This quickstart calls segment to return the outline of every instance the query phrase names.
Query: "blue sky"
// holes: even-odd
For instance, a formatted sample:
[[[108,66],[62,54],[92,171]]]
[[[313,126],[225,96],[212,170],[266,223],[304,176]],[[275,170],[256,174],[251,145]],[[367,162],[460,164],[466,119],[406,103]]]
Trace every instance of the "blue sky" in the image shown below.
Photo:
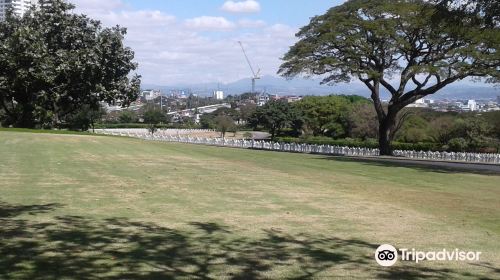
[[[140,73],[145,84],[171,85],[216,82],[227,83],[250,77],[249,70],[238,43],[242,41],[255,68],[261,69],[261,74],[275,76],[281,62],[281,58],[296,40],[295,34],[301,26],[306,25],[311,17],[325,12],[331,7],[341,4],[342,0],[323,0],[303,1],[281,0],[71,0],[76,6],[76,12],[84,13],[93,18],[101,20],[105,26],[120,25],[129,28],[125,43],[135,51]]]
[[[295,26],[300,26],[308,23],[310,17],[314,15],[322,14],[329,8],[343,2],[344,1],[326,0],[298,1],[287,0],[260,0],[259,3],[261,7],[261,12],[244,15],[245,17],[257,20],[263,20],[268,22],[283,23]],[[220,16],[225,16],[230,19],[235,20],[243,15],[232,14],[225,12],[220,9],[224,1],[216,0],[129,0],[128,2],[134,9],[156,9],[173,14],[181,18],[191,18],[205,15]]]

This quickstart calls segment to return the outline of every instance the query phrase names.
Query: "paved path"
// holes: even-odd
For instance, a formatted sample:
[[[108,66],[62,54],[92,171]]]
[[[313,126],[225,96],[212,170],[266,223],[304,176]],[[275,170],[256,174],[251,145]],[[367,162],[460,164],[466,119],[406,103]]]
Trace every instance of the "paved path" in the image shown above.
[[[376,164],[395,167],[400,166],[420,167],[426,169],[435,169],[435,171],[448,172],[475,172],[496,174],[500,175],[500,165],[496,164],[473,163],[452,161],[438,161],[424,160],[389,157],[357,157],[333,156],[332,159],[342,161],[360,161],[369,164]]]

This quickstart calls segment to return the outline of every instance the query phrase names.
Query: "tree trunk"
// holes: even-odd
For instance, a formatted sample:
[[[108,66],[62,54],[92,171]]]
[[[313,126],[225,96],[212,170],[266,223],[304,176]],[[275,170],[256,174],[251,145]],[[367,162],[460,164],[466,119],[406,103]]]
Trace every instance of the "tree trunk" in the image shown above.
[[[380,155],[389,156],[393,156],[393,151],[391,143],[393,139],[393,131],[396,125],[396,114],[388,114],[384,119],[380,121],[379,128],[379,143]]]
[[[54,129],[59,128],[59,114],[58,107],[56,102],[53,102],[53,110],[52,127]]]
[[[34,109],[31,105],[26,105],[22,107],[20,114],[16,117],[16,120],[14,126],[20,128],[35,128],[35,117],[33,113]]]
[[[90,122],[92,130],[92,133],[95,133],[95,128],[94,123],[93,112],[91,109]]]

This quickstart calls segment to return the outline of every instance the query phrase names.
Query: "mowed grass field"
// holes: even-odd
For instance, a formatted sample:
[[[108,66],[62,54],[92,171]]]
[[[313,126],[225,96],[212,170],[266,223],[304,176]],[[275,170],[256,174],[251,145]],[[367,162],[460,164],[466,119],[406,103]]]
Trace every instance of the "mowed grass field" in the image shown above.
[[[274,279],[383,278],[406,279],[433,278],[496,279],[500,278],[500,175],[462,172],[356,161],[317,155],[294,154],[144,141],[130,138],[0,132],[0,279]],[[424,250],[460,249],[482,252],[480,262],[400,262],[389,268],[378,266],[373,257],[375,249],[386,242],[400,248]]]

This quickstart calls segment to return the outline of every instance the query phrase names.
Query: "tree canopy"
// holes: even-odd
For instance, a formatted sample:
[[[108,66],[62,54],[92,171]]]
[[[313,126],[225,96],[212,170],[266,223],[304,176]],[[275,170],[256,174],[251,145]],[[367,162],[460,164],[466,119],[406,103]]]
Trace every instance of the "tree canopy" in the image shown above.
[[[353,79],[357,79],[364,83],[370,91],[379,122],[379,143],[382,154],[392,154],[391,141],[393,137],[399,112],[406,106],[428,95],[433,94],[450,84],[469,77],[481,79],[488,78],[492,81],[499,80],[500,57],[496,50],[500,44],[500,33],[498,26],[486,24],[487,20],[470,20],[470,17],[460,17],[462,10],[447,8],[448,17],[456,16],[454,21],[442,21],[435,25],[435,15],[444,8],[430,1],[414,0],[350,0],[342,5],[331,8],[326,14],[314,17],[309,24],[301,29],[297,35],[300,39],[285,55],[279,73],[287,77],[303,74],[307,76],[320,75],[324,78],[322,83],[331,84],[342,82],[349,82]],[[387,106],[383,105],[381,98],[381,89],[390,93],[391,97]],[[475,17],[485,17],[484,13],[476,13]]]
[[[40,1],[39,8],[32,7],[23,17],[18,17],[11,13],[7,15],[6,22],[0,22],[0,106],[4,112],[3,123],[20,127],[31,127],[51,124],[56,126],[67,116],[85,106],[98,111],[100,102],[111,104],[118,103],[125,107],[136,99],[139,92],[140,76],[130,74],[138,68],[134,60],[134,52],[122,43],[127,30],[118,26],[110,28],[103,28],[100,22],[72,12],[74,6],[63,0]]]
[[[308,96],[295,104],[294,104],[304,115],[307,128],[310,129],[315,136],[322,135],[327,135],[335,137],[339,134],[344,134],[343,128],[340,124],[343,116],[348,110],[349,105],[349,101],[346,97],[333,95],[329,96]]]
[[[268,129],[271,134],[271,139],[275,140],[275,136],[281,132],[281,130],[288,126],[290,126],[295,129],[301,129],[303,122],[303,117],[300,111],[295,107],[291,105],[287,102],[282,100],[272,100],[261,107],[258,107],[251,117],[249,119],[249,123],[255,127],[258,125],[262,125],[264,128]]]

